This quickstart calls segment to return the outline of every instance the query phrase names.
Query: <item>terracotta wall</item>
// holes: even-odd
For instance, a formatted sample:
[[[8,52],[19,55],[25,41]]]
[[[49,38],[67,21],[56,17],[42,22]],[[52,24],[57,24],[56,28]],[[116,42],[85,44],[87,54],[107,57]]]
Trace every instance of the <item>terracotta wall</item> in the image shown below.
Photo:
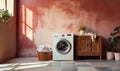
[[[81,24],[84,24],[88,26],[89,31],[91,31],[97,33],[97,34],[102,36],[105,38],[107,38],[114,27],[120,25],[120,8],[119,3],[120,5],[120,0],[19,0],[19,41],[18,56],[36,56],[36,47],[42,44],[47,44],[52,45],[52,34],[55,33],[66,33],[71,32],[75,34],[79,34],[78,29]]]
[[[9,21],[9,24],[7,24],[3,23],[2,19],[0,17],[0,63],[6,60],[16,57],[16,7],[15,9],[16,5],[16,0],[15,0],[15,4],[13,5],[15,5],[14,10],[14,16],[11,17]]]

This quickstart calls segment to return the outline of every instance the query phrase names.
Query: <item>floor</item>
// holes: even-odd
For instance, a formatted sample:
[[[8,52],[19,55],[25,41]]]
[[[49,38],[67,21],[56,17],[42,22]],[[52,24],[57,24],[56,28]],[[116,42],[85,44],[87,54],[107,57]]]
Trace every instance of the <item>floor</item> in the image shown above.
[[[10,60],[2,64],[0,64],[0,71],[120,71],[120,61],[114,61],[116,60],[111,61],[105,60],[85,60],[69,61],[40,61],[36,58],[16,58],[11,60]]]

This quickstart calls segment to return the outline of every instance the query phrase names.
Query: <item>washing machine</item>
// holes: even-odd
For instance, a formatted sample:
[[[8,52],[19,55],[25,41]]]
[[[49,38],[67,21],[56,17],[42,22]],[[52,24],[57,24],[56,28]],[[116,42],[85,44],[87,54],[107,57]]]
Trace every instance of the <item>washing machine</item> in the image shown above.
[[[74,42],[74,37],[73,33],[68,33],[64,34],[65,33],[61,34],[53,34],[53,51],[52,56],[53,54],[53,60],[74,60],[74,47],[73,40]]]

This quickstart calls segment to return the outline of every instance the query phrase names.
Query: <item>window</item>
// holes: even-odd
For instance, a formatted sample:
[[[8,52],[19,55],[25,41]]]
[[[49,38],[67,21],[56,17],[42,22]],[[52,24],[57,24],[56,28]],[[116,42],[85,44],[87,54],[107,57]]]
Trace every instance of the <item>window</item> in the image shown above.
[[[13,17],[14,13],[14,0],[0,0],[0,9],[8,9],[10,13],[10,15],[11,13]]]

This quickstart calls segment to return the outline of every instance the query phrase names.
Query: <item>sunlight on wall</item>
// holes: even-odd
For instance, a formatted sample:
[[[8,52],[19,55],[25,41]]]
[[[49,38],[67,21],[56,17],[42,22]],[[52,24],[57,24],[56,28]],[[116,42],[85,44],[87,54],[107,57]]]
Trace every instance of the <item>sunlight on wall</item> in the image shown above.
[[[25,25],[26,24],[22,23],[22,34],[26,35],[25,34]]]
[[[22,5],[22,21],[25,21],[25,7],[26,6]]]
[[[31,10],[27,8],[26,9],[26,24],[31,28],[32,28],[33,18],[33,14]]]
[[[31,10],[27,8],[26,9],[26,36],[31,40],[33,40],[33,33],[32,28],[33,24],[32,26],[33,22],[33,14]]]
[[[26,35],[32,42],[33,38],[33,33],[31,28],[27,26],[26,29]]]
[[[27,8],[26,9],[24,5],[22,5],[22,34],[26,35],[26,37],[30,39],[32,42],[33,38],[33,30],[32,32],[33,28],[33,14],[31,10]]]

